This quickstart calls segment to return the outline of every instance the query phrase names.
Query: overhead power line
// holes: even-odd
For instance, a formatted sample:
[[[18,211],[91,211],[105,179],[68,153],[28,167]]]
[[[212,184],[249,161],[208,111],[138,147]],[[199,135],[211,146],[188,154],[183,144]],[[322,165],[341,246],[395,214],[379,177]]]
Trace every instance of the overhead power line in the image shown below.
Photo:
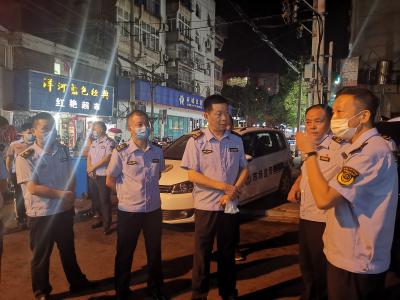
[[[280,50],[276,48],[276,47],[272,41],[267,37],[267,35],[259,30],[256,25],[244,12],[239,5],[235,4],[231,0],[227,0],[232,6],[238,14],[252,29],[260,38],[263,41],[279,56],[282,60],[298,74],[300,73],[300,72],[293,62],[286,58]]]

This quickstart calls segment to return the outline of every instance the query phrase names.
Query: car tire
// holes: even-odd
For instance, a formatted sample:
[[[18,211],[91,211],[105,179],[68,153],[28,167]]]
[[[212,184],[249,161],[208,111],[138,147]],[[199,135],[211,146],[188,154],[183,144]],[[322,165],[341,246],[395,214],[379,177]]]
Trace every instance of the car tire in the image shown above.
[[[290,171],[288,169],[284,169],[280,180],[279,188],[279,192],[281,195],[286,197],[291,187],[292,182],[291,175]]]

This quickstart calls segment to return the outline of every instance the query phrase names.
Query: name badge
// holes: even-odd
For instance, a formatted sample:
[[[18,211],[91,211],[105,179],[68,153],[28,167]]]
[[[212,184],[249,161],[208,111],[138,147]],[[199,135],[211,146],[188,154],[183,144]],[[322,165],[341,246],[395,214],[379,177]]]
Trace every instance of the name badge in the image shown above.
[[[204,149],[203,148],[202,153],[207,154],[209,154],[213,152],[212,150],[208,149]]]
[[[330,157],[326,156],[320,156],[320,160],[322,161],[329,162],[330,161]]]
[[[159,163],[159,159],[154,159],[153,158],[152,163]]]
[[[135,161],[129,161],[128,160],[127,165],[135,165],[138,163]]]
[[[229,152],[238,152],[238,148],[229,148]]]

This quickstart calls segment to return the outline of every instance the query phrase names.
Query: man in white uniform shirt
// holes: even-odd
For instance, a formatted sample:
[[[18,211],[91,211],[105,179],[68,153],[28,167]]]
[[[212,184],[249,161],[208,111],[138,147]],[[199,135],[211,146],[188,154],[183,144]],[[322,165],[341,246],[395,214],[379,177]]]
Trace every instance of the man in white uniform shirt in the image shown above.
[[[322,175],[315,153],[315,147],[303,133],[298,133],[296,137],[298,148],[308,156],[305,166],[309,175],[309,184],[315,201],[318,208],[327,210],[326,229],[324,233],[324,252],[328,261],[327,274],[328,298],[333,300],[340,299],[382,299],[386,274],[390,264],[390,253],[393,235],[397,202],[398,187],[397,165],[395,159],[386,142],[380,135],[374,126],[374,119],[379,102],[375,95],[367,89],[359,88],[345,88],[337,93],[336,99],[333,105],[333,117],[331,121],[331,129],[333,134],[350,142],[341,153],[344,160],[341,170],[335,177],[328,181]]]

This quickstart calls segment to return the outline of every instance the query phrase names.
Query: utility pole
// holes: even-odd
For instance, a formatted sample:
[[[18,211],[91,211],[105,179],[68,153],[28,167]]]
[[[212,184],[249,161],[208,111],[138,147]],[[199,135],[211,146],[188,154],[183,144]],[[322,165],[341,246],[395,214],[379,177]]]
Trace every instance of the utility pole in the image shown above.
[[[152,64],[152,65],[148,67],[151,69],[150,76],[150,118],[149,118],[151,129],[150,139],[153,140],[154,136],[154,124],[156,119],[157,119],[154,115],[154,107],[155,95],[156,87],[160,80],[157,80],[156,77],[157,76],[155,71],[160,67],[164,65],[161,61],[160,63],[156,64]]]
[[[329,56],[328,61],[327,84],[327,101],[329,101],[331,97],[331,93],[332,77],[332,68],[333,50],[333,41],[330,41],[329,44]]]
[[[311,9],[314,13],[313,17],[312,32],[312,44],[311,61],[314,67],[313,84],[311,95],[311,104],[316,104],[324,102],[323,96],[323,92],[324,60],[325,57],[324,52],[324,43],[325,21],[325,0],[313,0],[313,6],[310,5],[306,0],[302,0],[303,3]]]

